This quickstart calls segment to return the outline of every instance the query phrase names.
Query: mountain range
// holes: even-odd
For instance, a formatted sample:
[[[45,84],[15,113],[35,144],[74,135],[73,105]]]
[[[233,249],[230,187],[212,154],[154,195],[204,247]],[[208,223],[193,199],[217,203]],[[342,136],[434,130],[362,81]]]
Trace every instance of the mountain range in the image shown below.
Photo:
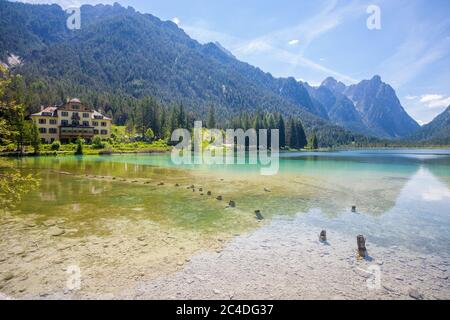
[[[163,21],[151,15],[137,12],[131,7],[125,8],[118,4],[111,5],[81,6],[81,29],[73,31],[66,28],[67,14],[58,5],[33,5],[0,0],[0,61],[16,61],[9,64],[12,70],[23,75],[29,88],[34,88],[34,94],[29,103],[31,111],[38,109],[41,104],[50,104],[69,96],[77,96],[89,103],[95,104],[107,100],[102,107],[111,113],[119,124],[129,116],[128,99],[140,98],[148,95],[156,98],[164,104],[183,102],[187,108],[198,116],[203,117],[212,104],[217,111],[218,118],[261,110],[300,117],[308,134],[315,130],[322,145],[331,145],[374,137],[386,139],[412,138],[422,130],[403,108],[393,88],[382,81],[379,76],[349,86],[328,77],[318,88],[292,78],[277,78],[257,68],[235,58],[232,53],[217,43],[201,44],[191,38],[173,22]]]

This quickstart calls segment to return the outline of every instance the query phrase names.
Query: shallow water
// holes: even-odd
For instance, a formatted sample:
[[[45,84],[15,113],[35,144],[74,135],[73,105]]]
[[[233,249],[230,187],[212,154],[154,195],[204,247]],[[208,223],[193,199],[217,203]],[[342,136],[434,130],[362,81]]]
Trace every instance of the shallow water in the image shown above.
[[[450,150],[366,150],[323,153],[281,153],[279,174],[272,176],[260,176],[259,166],[241,165],[215,166],[174,166],[168,154],[27,158],[15,161],[16,165],[26,172],[30,171],[42,178],[39,190],[26,196],[18,208],[18,214],[32,214],[39,221],[55,218],[63,218],[69,226],[78,229],[71,237],[110,234],[112,229],[103,223],[104,219],[126,219],[151,221],[169,230],[175,228],[208,236],[231,236],[256,229],[260,227],[254,216],[254,209],[262,210],[266,224],[274,217],[282,217],[287,225],[292,217],[302,215],[307,222],[330,231],[334,230],[353,235],[364,234],[369,241],[384,246],[401,246],[415,251],[450,255]],[[226,208],[229,199],[237,202],[237,209]],[[355,204],[359,211],[353,214],[350,209]],[[222,202],[214,199],[219,194],[225,198]],[[195,192],[186,187],[192,184],[196,186]],[[213,191],[211,198],[206,195],[206,191]],[[157,186],[162,180],[165,185]],[[197,190],[201,185],[203,192]]]

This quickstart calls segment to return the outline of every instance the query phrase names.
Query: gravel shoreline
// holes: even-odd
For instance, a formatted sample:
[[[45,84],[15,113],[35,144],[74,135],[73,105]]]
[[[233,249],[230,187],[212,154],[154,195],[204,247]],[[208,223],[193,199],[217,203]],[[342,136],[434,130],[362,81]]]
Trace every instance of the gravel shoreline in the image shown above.
[[[298,217],[292,220],[276,220],[246,236],[240,236],[230,242],[224,249],[217,252],[206,252],[196,255],[181,271],[146,282],[142,282],[131,292],[126,292],[119,298],[134,299],[297,299],[450,299],[449,264],[449,257],[421,254],[398,247],[385,248],[372,245],[369,238],[367,245],[369,258],[364,260],[356,259],[356,238],[328,230],[329,243],[325,244],[319,242],[318,237],[320,229],[304,223],[302,217]],[[380,278],[374,277],[378,271]]]

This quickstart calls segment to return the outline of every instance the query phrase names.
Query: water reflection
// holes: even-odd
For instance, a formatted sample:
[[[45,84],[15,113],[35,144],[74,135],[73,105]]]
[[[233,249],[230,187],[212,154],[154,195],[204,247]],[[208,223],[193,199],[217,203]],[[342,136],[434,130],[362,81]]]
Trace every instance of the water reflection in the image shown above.
[[[40,190],[29,195],[18,208],[24,213],[36,213],[43,219],[62,216],[74,224],[83,223],[83,233],[109,232],[101,225],[101,219],[127,218],[153,221],[167,228],[181,228],[214,234],[223,233],[233,234],[248,231],[259,227],[253,212],[258,209],[262,211],[267,224],[273,216],[292,217],[300,213],[307,219],[321,226],[341,229],[347,232],[368,234],[372,240],[385,244],[400,243],[422,249],[448,251],[450,222],[448,212],[450,205],[450,152],[433,151],[377,151],[322,153],[282,153],[279,174],[274,176],[260,176],[258,167],[248,166],[230,166],[212,167],[198,166],[186,168],[172,166],[169,155],[139,155],[45,158],[28,158],[16,163],[23,169],[38,173],[42,180]],[[237,202],[237,209],[226,208],[228,199]],[[350,213],[351,205],[356,205],[358,214]],[[225,201],[215,201],[215,196],[221,194]],[[196,192],[185,188],[192,184],[196,186]],[[212,191],[213,197],[205,196],[206,191]],[[165,186],[156,185],[164,180]]]

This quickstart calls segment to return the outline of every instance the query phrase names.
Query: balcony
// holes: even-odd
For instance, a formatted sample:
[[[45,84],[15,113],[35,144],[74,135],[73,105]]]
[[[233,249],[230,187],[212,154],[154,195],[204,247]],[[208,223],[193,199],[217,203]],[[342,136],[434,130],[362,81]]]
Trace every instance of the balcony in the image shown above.
[[[94,135],[94,127],[80,126],[61,126],[60,129],[60,134],[61,138],[67,138],[86,137],[93,137]]]

